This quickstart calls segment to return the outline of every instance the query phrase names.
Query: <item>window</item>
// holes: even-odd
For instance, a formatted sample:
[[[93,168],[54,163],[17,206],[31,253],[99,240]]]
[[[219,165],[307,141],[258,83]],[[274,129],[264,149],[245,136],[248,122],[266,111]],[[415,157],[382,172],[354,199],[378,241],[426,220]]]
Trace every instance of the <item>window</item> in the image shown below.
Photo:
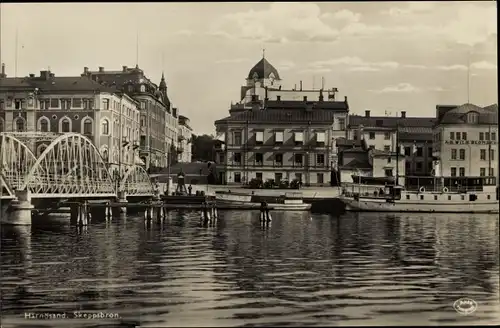
[[[295,179],[299,180],[297,181],[302,181],[302,174],[300,173],[295,173]]]
[[[494,168],[489,168],[489,176],[491,177],[495,176],[494,172]]]
[[[373,140],[374,138],[375,140],[375,132],[369,132],[369,139]]]
[[[61,132],[70,132],[70,123],[68,119],[63,119],[61,126]]]
[[[339,118],[338,120],[339,130],[345,130],[345,118]]]
[[[486,149],[481,149],[480,152],[480,160],[486,160]]]
[[[263,178],[263,174],[260,172],[256,172],[256,178],[257,180],[261,180],[262,182]]]
[[[72,107],[77,108],[81,108],[82,106],[82,99],[80,98],[73,98],[73,102]]]
[[[491,132],[491,139],[492,141],[496,141],[496,133],[495,132]]]
[[[456,140],[461,140],[461,133],[460,132],[456,132],[455,136],[456,138]]]
[[[436,195],[434,195],[434,200],[438,200],[438,196]]]
[[[294,140],[296,144],[303,144],[303,132],[295,132],[294,135]]]
[[[140,92],[146,92],[146,86],[145,85],[141,85],[140,88]]]
[[[432,156],[433,150],[432,146],[431,148],[430,146],[428,149],[428,155],[429,157]]]
[[[479,135],[479,140],[482,141],[484,140],[484,132],[480,132]]]
[[[448,196],[448,200],[451,200],[452,198],[449,194]]]
[[[46,100],[41,100],[39,101],[40,105],[40,109],[49,109],[50,107],[50,100],[48,99],[44,99]]]
[[[324,183],[324,174],[322,173],[317,173],[317,183],[322,184]]]
[[[59,99],[53,98],[51,98],[50,101],[50,107],[53,108],[59,108]]]
[[[93,99],[83,99],[83,108],[86,109],[93,109],[93,105],[94,105]]]
[[[390,132],[385,132],[384,135],[384,140],[390,140]]]
[[[316,140],[317,144],[322,145],[326,144],[325,143],[325,132],[317,132],[316,135]]]
[[[276,183],[279,183],[282,179],[282,173],[275,173],[275,175],[274,179]]]
[[[2,119],[0,119],[0,132],[4,132],[4,123]]]
[[[25,128],[24,120],[20,118],[16,120],[16,131],[18,132],[22,132],[26,129]]]
[[[234,175],[234,182],[239,183],[241,183],[241,173],[239,172],[235,172]]]
[[[294,164],[298,166],[302,166],[303,162],[303,155],[301,154],[295,154],[294,157]]]
[[[486,168],[480,168],[480,176],[486,176]]]
[[[385,169],[385,176],[388,177],[392,177],[393,175],[393,170],[391,169]]]
[[[456,160],[457,158],[457,149],[451,149],[451,160]]]
[[[384,147],[384,151],[389,152],[390,150],[390,146],[386,145]]]
[[[15,102],[15,109],[17,109],[17,110],[21,109],[21,101],[20,99],[16,99]]]
[[[459,170],[459,175],[460,177],[464,177],[465,175],[465,169],[464,167],[460,167]]]
[[[460,160],[465,160],[465,149],[460,149],[459,152],[459,156]]]
[[[489,155],[490,160],[495,160],[495,153],[494,149],[490,149],[490,157]]]
[[[101,130],[102,134],[107,135],[109,134],[109,121],[105,119],[105,120],[102,121],[101,126]]]
[[[479,116],[477,112],[471,112],[467,113],[467,122],[473,124],[478,122],[478,116]]]
[[[233,131],[234,145],[239,146],[242,144],[242,135],[241,131],[235,131],[234,133]]]
[[[406,195],[406,199],[409,200],[410,200],[410,195]]]
[[[4,110],[5,109],[5,105],[4,100],[0,100],[0,110]]]
[[[450,174],[452,177],[456,177],[457,175],[457,171],[456,167],[451,167],[450,172]]]
[[[92,121],[90,119],[86,119],[84,122],[84,129],[83,133],[86,135],[92,135]]]
[[[40,131],[43,132],[47,132],[49,131],[48,124],[48,120],[44,119],[43,118],[40,122]]]
[[[284,139],[284,132],[280,131],[276,132],[275,133],[275,143],[283,143]]]
[[[263,144],[264,136],[264,132],[262,131],[257,131],[255,135],[255,139],[257,144]]]
[[[239,163],[241,163],[241,153],[234,153],[234,162]]]
[[[421,162],[417,162],[416,165],[416,170],[418,171],[422,171],[423,167],[423,163]]]
[[[420,195],[420,200],[424,200],[424,195]]]
[[[454,132],[450,132],[450,138],[449,136],[450,140],[454,140],[455,139],[455,135]]]
[[[409,162],[405,162],[405,168],[406,174],[411,171],[411,164]]]
[[[61,99],[60,101],[61,105],[61,109],[65,110],[69,110],[71,107],[71,100],[69,99]]]
[[[462,140],[467,140],[467,132],[462,132]]]
[[[256,153],[255,156],[255,164],[258,166],[262,166],[263,164],[263,154],[261,153]]]
[[[146,102],[144,101],[140,101],[140,109],[146,109]]]
[[[316,162],[318,166],[324,166],[325,162],[325,155],[323,154],[317,154],[316,158]]]
[[[387,158],[387,163],[391,163],[392,159],[390,156]]]
[[[103,102],[103,109],[105,110],[109,110],[109,99],[104,99]]]
[[[281,166],[283,165],[283,155],[281,154],[275,154],[275,164]]]
[[[404,150],[405,156],[411,156],[411,147],[405,147]]]
[[[422,157],[423,155],[423,147],[417,147],[417,155],[418,157]]]

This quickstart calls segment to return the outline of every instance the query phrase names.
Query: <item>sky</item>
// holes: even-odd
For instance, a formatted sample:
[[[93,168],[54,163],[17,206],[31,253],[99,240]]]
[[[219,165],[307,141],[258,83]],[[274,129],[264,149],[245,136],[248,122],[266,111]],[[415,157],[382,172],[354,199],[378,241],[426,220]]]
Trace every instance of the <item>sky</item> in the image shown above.
[[[373,115],[396,115],[405,109],[407,116],[434,116],[436,104],[461,104],[469,102],[482,106],[498,103],[497,60],[497,22],[495,1],[443,1],[439,2],[380,2],[206,3],[29,3],[1,4],[1,17],[0,61],[5,63],[7,76],[15,76],[16,30],[18,35],[17,76],[26,76],[49,68],[57,76],[79,76],[85,66],[95,71],[100,66],[113,70],[139,65],[157,85],[163,71],[167,80],[169,97],[182,114],[189,118],[196,134],[215,133],[214,121],[227,116],[230,104],[239,101],[240,88],[252,66],[260,60],[264,48],[266,58],[278,69],[284,88],[292,88],[302,80],[304,88],[319,88],[323,76],[326,88],[338,87],[340,99],[347,95],[351,113],[361,114],[370,109]]]

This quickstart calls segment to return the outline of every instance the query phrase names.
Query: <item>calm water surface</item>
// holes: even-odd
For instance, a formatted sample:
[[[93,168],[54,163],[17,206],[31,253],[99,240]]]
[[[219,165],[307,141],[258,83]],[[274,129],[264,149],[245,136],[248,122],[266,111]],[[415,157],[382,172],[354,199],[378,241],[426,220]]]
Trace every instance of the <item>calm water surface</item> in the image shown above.
[[[339,218],[306,214],[275,213],[270,227],[259,225],[258,213],[242,212],[223,212],[215,226],[199,227],[197,215],[186,213],[172,213],[163,225],[145,226],[142,219],[132,217],[78,229],[60,221],[29,228],[1,226],[1,285],[2,327],[123,327],[139,325],[145,327],[166,326],[363,325],[445,325],[500,324],[499,281],[499,225],[497,216],[348,214]],[[24,313],[45,312],[72,314],[75,310],[101,312],[119,317],[104,319],[61,319],[45,320],[25,319]],[[453,308],[453,302],[462,297],[470,297],[478,303],[477,312],[467,316],[458,314]]]

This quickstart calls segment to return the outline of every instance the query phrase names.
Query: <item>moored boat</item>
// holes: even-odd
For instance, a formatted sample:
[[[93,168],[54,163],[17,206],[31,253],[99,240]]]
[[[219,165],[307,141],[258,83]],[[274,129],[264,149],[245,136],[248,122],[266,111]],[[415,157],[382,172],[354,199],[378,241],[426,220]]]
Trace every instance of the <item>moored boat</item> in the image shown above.
[[[245,208],[253,207],[257,209],[261,208],[261,202],[255,201],[254,202],[252,194],[237,193],[229,191],[216,191],[215,196],[216,204],[237,209],[238,207]],[[307,204],[303,202],[302,195],[301,193],[284,193],[286,194],[279,197],[274,197],[272,201],[267,202],[268,206],[274,210],[285,211],[305,211],[310,210],[312,204]]]
[[[345,185],[339,198],[346,205],[346,211],[369,212],[409,212],[432,213],[499,213],[499,203],[498,186],[492,185],[482,185],[481,182],[485,179],[474,179],[480,182],[479,184],[474,184],[467,187],[452,187],[430,188],[427,191],[425,187],[420,187],[415,190],[407,190],[405,187],[397,185],[388,185],[377,187],[358,184]]]

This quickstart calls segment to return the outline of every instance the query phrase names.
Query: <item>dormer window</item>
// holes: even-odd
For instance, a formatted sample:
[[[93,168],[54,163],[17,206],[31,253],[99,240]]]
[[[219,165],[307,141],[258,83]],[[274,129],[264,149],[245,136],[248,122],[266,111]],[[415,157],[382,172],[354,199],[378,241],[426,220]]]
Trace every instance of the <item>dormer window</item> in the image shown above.
[[[479,114],[476,112],[471,112],[467,113],[467,123],[472,124],[477,124],[479,120]]]
[[[256,73],[258,72],[254,72],[253,76],[252,76],[254,80],[259,78],[258,74]]]
[[[140,92],[146,92],[146,86],[145,85],[141,85],[140,88]]]

